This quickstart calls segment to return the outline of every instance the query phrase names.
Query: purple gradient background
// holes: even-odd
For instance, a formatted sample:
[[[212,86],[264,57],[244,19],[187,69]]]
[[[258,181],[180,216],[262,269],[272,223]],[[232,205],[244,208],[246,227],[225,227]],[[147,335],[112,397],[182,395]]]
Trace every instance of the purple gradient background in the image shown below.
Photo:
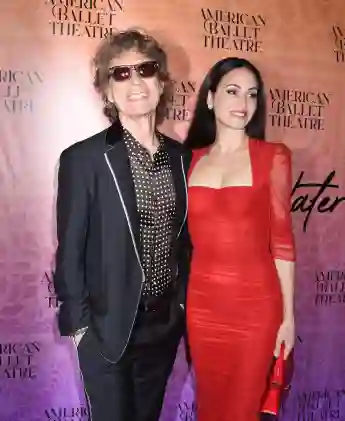
[[[79,417],[52,417],[53,412],[66,408],[68,412],[86,405],[74,347],[70,341],[60,338],[56,329],[54,308],[48,308],[49,282],[45,274],[51,272],[55,246],[54,209],[56,185],[56,168],[59,155],[65,147],[102,129],[106,124],[101,114],[101,105],[93,91],[88,64],[98,40],[67,37],[53,37],[49,31],[50,11],[41,0],[12,0],[0,3],[0,69],[11,69],[24,71],[18,81],[22,98],[33,100],[33,113],[9,114],[4,104],[8,83],[0,79],[0,345],[17,344],[39,344],[39,351],[30,356],[35,379],[6,378],[7,361],[3,352],[0,356],[0,421],[77,421]],[[283,3],[272,0],[264,0],[255,6],[249,1],[232,0],[231,10],[263,13],[267,19],[264,53],[257,55],[242,55],[254,61],[262,71],[268,88],[301,89],[329,93],[331,100],[325,111],[325,130],[321,132],[268,127],[268,138],[283,141],[293,150],[294,180],[303,169],[307,182],[322,182],[331,170],[335,170],[339,190],[325,192],[332,197],[345,195],[345,129],[344,108],[345,94],[344,63],[335,63],[332,25],[338,24],[345,30],[345,3],[335,0],[293,0]],[[306,233],[301,232],[304,216],[299,211],[293,215],[297,249],[296,314],[298,340],[295,351],[295,370],[291,391],[281,414],[282,421],[345,421],[345,302],[315,307],[316,274],[333,270],[345,271],[345,207],[343,203],[332,213],[313,213]],[[155,2],[146,7],[140,0],[127,0],[126,13],[119,17],[119,25],[123,27],[135,24],[155,29],[155,34],[169,40],[175,40],[181,47],[169,50],[175,79],[200,82],[209,66],[229,52],[201,49],[202,35],[201,7],[212,7],[226,10],[231,9],[227,1],[198,0],[197,4],[167,5],[158,10]],[[169,383],[161,421],[196,421],[194,410],[193,376],[188,372],[182,345]],[[162,128],[172,136],[183,139],[188,123],[168,121]],[[24,73],[29,71],[39,73],[41,81],[35,79],[32,84]],[[189,62],[188,66],[176,55],[181,50],[186,50]],[[188,25],[175,26],[181,19],[181,11],[185,13]],[[316,194],[309,188],[298,194]]]

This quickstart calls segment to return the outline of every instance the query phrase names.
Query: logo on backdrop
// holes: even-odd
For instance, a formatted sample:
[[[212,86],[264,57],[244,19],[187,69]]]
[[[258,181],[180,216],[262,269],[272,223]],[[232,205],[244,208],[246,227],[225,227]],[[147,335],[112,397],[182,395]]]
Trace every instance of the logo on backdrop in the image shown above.
[[[43,83],[43,77],[40,72],[35,70],[29,71],[18,69],[0,69],[0,84],[1,96],[4,108],[8,113],[15,114],[32,113],[35,109],[35,103],[32,97],[32,92],[35,88]]]
[[[236,52],[251,52],[255,53],[263,51],[263,43],[261,37],[262,30],[266,25],[266,18],[261,14],[251,14],[240,12],[232,12],[218,9],[202,8],[201,12],[203,20],[204,33],[203,37],[204,41],[204,48],[219,49]]]
[[[345,63],[345,28],[341,28],[340,26],[336,25],[334,25],[332,29],[334,37],[334,41],[335,45],[334,44],[334,49],[336,60],[339,63]]]
[[[0,378],[19,380],[34,379],[37,377],[36,366],[36,360],[41,348],[40,344],[37,342],[27,342],[25,343],[0,343]]]
[[[316,390],[301,392],[297,395],[298,421],[325,421],[330,420],[343,419],[344,413],[342,409],[344,406],[345,390],[339,389],[331,390],[326,388],[323,390]]]
[[[45,410],[45,420],[48,421],[87,421],[89,420],[87,408],[83,407],[56,407],[54,408],[50,408]]]
[[[196,410],[197,410],[195,402],[188,403],[184,400],[183,404],[178,404],[179,412],[179,420],[184,421],[195,421],[196,417]]]
[[[269,91],[269,99],[268,118],[272,127],[278,127],[286,129],[301,129],[311,131],[320,131],[325,129],[325,108],[330,105],[330,94],[323,92],[316,92],[292,89],[271,88]]]
[[[327,271],[322,271],[316,272],[315,281],[315,305],[319,307],[320,306],[327,307],[341,304],[345,304],[345,271],[337,270],[331,270]]]
[[[96,39],[104,38],[107,34],[118,31],[115,26],[118,15],[124,11],[124,0],[45,0],[45,4],[51,9],[51,18],[49,22],[51,29],[53,35],[61,36],[80,37],[86,37]]]
[[[45,272],[42,278],[41,283],[45,285],[46,291],[45,299],[49,308],[54,308],[54,309],[58,307],[58,301],[55,292],[53,282],[53,277],[54,273],[52,272]]]
[[[345,201],[345,197],[334,195],[333,196],[325,194],[327,190],[331,193],[337,193],[340,185],[335,183],[334,179],[336,175],[336,171],[331,171],[323,182],[305,182],[304,177],[305,173],[302,170],[291,192],[292,199],[291,212],[300,212],[306,215],[303,224],[303,230],[305,233],[312,214],[315,211],[319,213],[331,213]],[[309,189],[313,189],[313,193],[309,193]],[[308,189],[308,193],[305,194],[305,189]],[[300,190],[304,191],[302,194]],[[297,190],[299,195],[296,194]]]
[[[188,121],[191,119],[193,110],[191,110],[191,106],[190,102],[195,98],[196,90],[196,82],[192,81],[184,80],[179,80],[177,81],[173,81],[173,88],[169,106],[166,111],[166,117],[168,120],[183,121]]]

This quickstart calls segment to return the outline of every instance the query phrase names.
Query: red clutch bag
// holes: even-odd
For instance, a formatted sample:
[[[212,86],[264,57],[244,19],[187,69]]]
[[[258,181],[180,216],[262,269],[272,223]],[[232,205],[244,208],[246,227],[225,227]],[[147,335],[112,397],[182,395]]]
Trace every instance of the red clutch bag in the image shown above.
[[[284,360],[284,346],[282,346],[278,359],[274,357],[269,375],[268,384],[261,408],[261,413],[268,413],[277,416],[280,408],[290,389],[290,383],[292,379],[293,367],[293,357],[292,352],[286,360]]]

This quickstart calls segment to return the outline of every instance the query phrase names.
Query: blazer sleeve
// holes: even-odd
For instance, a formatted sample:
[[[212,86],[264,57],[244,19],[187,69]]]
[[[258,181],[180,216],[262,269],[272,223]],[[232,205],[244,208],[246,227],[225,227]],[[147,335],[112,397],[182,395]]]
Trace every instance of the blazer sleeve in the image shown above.
[[[291,208],[292,175],[291,166],[291,153],[285,144],[274,144],[274,149],[273,154],[272,165],[270,173],[270,246],[271,252],[274,258],[289,261],[295,261],[295,249],[290,208]]]
[[[61,154],[58,176],[57,209],[57,235],[58,245],[56,253],[54,280],[54,287],[59,302],[58,323],[61,336],[73,335],[79,329],[87,326],[89,322],[88,292],[85,283],[85,252],[88,228],[90,196],[87,185],[89,177],[87,172],[85,159],[76,148],[71,147]]]

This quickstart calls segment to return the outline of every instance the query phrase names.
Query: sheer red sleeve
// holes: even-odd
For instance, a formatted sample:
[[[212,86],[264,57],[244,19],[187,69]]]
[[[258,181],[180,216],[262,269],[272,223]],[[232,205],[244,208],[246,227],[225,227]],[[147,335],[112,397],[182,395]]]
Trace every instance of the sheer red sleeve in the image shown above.
[[[283,144],[274,144],[275,149],[273,155],[272,165],[270,173],[270,246],[272,254],[275,259],[279,259],[287,261],[295,261],[295,249],[292,225],[292,220],[290,211],[291,203],[292,178],[291,167],[291,151]]]

